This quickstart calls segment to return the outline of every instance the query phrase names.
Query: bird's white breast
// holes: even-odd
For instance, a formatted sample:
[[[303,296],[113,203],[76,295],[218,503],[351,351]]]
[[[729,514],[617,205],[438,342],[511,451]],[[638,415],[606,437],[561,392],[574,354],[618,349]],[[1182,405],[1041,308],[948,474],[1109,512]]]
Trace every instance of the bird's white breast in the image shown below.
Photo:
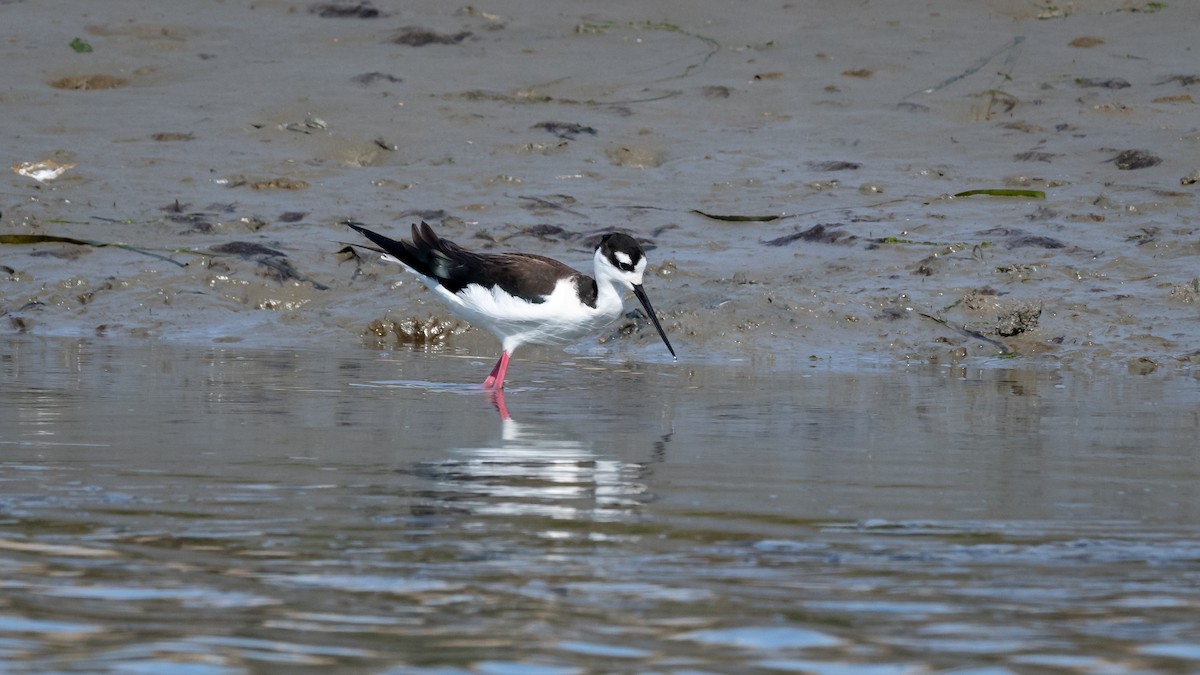
[[[611,287],[600,289],[594,309],[581,302],[574,280],[565,278],[559,280],[554,289],[542,302],[536,303],[512,296],[496,285],[490,289],[477,285],[470,285],[457,293],[451,293],[443,288],[435,289],[458,314],[471,323],[496,333],[504,342],[512,347],[523,343],[562,344],[600,328],[620,316],[623,306],[620,295]]]

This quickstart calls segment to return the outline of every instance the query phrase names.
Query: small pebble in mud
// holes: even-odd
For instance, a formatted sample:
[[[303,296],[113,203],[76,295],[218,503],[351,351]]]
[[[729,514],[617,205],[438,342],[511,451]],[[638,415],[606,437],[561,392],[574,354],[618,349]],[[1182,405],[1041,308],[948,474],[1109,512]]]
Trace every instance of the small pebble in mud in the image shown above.
[[[434,44],[448,45],[460,43],[467,38],[472,36],[472,32],[464,31],[454,34],[444,34],[435,32],[431,30],[418,27],[407,27],[401,29],[391,41],[396,44],[418,47]]]
[[[1119,170],[1136,170],[1155,166],[1161,163],[1162,159],[1147,150],[1130,149],[1121,152],[1108,161],[1114,162]]]
[[[705,98],[714,99],[723,99],[731,97],[731,91],[728,87],[716,85],[702,87],[701,92]]]
[[[1189,174],[1180,178],[1181,185],[1191,185],[1197,183],[1200,179],[1200,169],[1196,169]]]
[[[1089,48],[1105,44],[1105,40],[1099,37],[1084,36],[1075,39],[1068,43],[1070,47],[1079,48]]]

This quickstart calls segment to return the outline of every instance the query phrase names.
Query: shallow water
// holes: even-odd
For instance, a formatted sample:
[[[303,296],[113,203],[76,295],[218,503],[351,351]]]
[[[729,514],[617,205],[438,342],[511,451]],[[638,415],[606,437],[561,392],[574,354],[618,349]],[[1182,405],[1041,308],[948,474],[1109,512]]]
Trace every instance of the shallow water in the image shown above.
[[[20,672],[292,673],[306,667],[381,672],[571,673],[592,671],[889,673],[990,666],[993,673],[1055,667],[1083,672],[1194,669],[1200,665],[1200,458],[1200,390],[1182,377],[1084,379],[1067,373],[937,368],[836,371],[821,363],[794,372],[763,367],[625,363],[534,351],[514,365],[505,422],[488,396],[468,386],[491,367],[487,359],[419,352],[300,352],[17,338],[0,354],[0,658]]]

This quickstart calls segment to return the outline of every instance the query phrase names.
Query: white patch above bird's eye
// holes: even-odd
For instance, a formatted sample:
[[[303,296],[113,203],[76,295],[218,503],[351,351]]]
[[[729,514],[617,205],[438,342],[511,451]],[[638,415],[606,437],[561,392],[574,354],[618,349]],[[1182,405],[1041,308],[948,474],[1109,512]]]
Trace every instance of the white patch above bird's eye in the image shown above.
[[[625,265],[632,265],[632,259],[627,253],[620,251],[614,251],[613,254],[617,261]]]

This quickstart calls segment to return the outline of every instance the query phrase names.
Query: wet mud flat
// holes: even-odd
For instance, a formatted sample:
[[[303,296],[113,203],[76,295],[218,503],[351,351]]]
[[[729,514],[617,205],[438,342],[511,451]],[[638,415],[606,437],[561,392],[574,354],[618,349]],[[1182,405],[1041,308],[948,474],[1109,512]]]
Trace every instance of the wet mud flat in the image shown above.
[[[453,323],[405,273],[345,252],[347,218],[400,234],[422,219],[466,246],[540,251],[584,268],[597,234],[626,229],[652,246],[649,286],[663,321],[686,358],[995,364],[1009,361],[1135,373],[1194,373],[1200,347],[1195,100],[1200,80],[1190,45],[1200,6],[1125,0],[1053,5],[1000,0],[948,8],[908,1],[838,9],[819,3],[672,6],[640,2],[555,10],[528,1],[452,8],[441,4],[241,2],[173,7],[123,0],[79,11],[67,2],[5,2],[1,107],[9,130],[0,193],[0,330],[7,334],[86,335],[262,345],[439,343],[468,350],[491,343]],[[635,314],[601,339],[650,359],[654,335]]]

